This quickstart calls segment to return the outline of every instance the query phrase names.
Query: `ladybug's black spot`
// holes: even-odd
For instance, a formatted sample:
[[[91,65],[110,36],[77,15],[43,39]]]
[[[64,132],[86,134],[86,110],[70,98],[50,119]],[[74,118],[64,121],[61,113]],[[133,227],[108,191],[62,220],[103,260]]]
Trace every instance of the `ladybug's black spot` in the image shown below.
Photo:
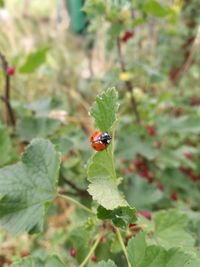
[[[102,134],[100,138],[101,142],[106,145],[108,145],[109,144],[111,139],[112,139],[112,135],[105,132],[105,133]]]

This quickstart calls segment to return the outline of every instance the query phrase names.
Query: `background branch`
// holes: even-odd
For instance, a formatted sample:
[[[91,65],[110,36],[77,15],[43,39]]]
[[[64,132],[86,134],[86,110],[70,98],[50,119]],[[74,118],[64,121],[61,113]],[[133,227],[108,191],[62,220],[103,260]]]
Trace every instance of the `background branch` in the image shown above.
[[[7,112],[7,116],[9,122],[10,120],[10,124],[14,127],[16,123],[15,115],[10,102],[10,77],[7,72],[8,64],[8,63],[4,55],[0,52],[0,60],[2,64],[3,72],[4,70],[5,80],[5,85],[4,96],[1,96],[0,98],[5,104]]]
[[[130,94],[131,100],[131,104],[133,112],[135,115],[137,123],[140,124],[140,116],[137,108],[137,104],[133,94],[133,83],[132,85],[131,81],[125,81],[125,85],[127,90]],[[122,53],[121,46],[121,42],[119,36],[117,39],[117,45],[118,57],[120,65],[122,72],[126,72],[126,69],[124,59]]]
[[[80,188],[76,186],[76,184],[71,181],[71,180],[64,176],[62,176],[62,177],[67,184],[73,189],[75,190],[74,194],[73,192],[66,192],[69,193],[72,195],[87,197],[87,198],[89,197],[89,193],[85,190],[84,189],[80,189]]]

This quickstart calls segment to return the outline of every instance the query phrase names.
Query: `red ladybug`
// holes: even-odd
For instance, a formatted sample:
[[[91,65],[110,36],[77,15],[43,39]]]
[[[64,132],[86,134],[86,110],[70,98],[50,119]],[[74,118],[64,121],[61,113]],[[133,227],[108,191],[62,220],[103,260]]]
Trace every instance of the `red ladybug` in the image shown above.
[[[90,138],[90,141],[93,148],[94,149],[97,151],[102,151],[106,149],[110,142],[112,138],[112,135],[106,132],[97,131],[96,130]]]

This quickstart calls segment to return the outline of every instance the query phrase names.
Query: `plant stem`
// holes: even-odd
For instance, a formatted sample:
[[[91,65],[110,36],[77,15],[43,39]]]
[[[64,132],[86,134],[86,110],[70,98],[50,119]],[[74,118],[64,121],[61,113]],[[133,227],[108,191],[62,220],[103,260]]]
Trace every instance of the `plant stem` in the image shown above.
[[[124,243],[122,238],[120,230],[117,228],[116,227],[116,231],[117,237],[119,241],[125,256],[128,264],[128,267],[131,267],[131,265],[128,258],[128,254]]]
[[[183,65],[179,71],[176,76],[176,79],[181,76],[182,76],[187,72],[191,65],[194,59],[195,55],[198,50],[200,42],[200,26],[198,26],[197,33],[192,45],[190,52],[187,58],[185,63]]]
[[[81,204],[81,203],[74,199],[66,195],[60,194],[57,195],[57,196],[69,201],[70,202],[74,204],[80,208],[86,211],[91,214],[96,215],[96,213],[87,207]]]
[[[86,257],[80,265],[79,267],[84,267],[94,252],[100,240],[101,236],[99,235],[98,235],[95,242],[89,252]]]
[[[132,109],[135,115],[137,123],[140,124],[140,116],[137,108],[137,104],[133,94],[133,86],[131,82],[130,81],[126,81],[125,83],[127,91],[130,93]],[[121,44],[119,36],[117,39],[117,45],[118,57],[120,65],[122,72],[126,72],[126,69],[124,60],[121,49]]]

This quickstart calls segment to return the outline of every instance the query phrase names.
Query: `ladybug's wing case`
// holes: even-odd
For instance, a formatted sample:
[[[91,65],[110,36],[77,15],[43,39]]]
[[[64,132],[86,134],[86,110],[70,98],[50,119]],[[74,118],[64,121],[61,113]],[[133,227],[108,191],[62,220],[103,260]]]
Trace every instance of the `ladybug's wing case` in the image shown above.
[[[95,131],[91,137],[90,138],[90,142],[93,142],[98,141],[98,140],[102,134],[102,132],[100,131]]]
[[[94,142],[92,143],[92,147],[97,151],[101,151],[105,149],[106,147],[106,145],[100,141],[98,142]]]

